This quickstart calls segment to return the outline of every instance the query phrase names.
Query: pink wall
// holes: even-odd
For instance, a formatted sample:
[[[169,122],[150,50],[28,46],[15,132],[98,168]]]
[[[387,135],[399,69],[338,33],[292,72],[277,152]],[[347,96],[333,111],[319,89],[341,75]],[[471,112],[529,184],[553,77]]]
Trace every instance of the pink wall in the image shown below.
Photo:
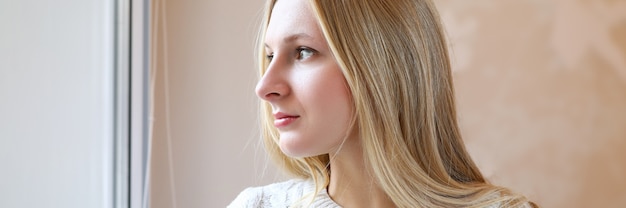
[[[544,207],[626,207],[626,54],[626,2],[605,0],[594,1],[536,0],[514,1],[481,0],[471,1],[452,0],[437,0],[450,39],[461,126],[470,152],[491,181],[527,195]],[[253,93],[256,74],[253,58],[254,37],[262,1],[167,1],[167,56],[165,56],[162,11],[158,31],[154,31],[157,56],[156,71],[153,157],[151,207],[173,207],[174,200],[178,207],[223,207],[245,187],[280,180],[281,176],[272,166],[266,166],[256,128],[256,99]],[[172,166],[169,162],[166,121],[165,78],[165,57],[169,64],[169,91],[171,150]]]

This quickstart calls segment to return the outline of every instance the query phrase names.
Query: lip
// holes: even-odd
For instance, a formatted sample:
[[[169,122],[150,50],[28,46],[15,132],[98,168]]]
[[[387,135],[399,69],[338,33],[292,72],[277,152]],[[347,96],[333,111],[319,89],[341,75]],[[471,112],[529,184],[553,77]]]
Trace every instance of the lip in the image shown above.
[[[280,112],[273,114],[275,119],[274,124],[274,126],[278,128],[282,128],[286,127],[291,124],[299,118],[301,116],[296,115],[292,115]]]

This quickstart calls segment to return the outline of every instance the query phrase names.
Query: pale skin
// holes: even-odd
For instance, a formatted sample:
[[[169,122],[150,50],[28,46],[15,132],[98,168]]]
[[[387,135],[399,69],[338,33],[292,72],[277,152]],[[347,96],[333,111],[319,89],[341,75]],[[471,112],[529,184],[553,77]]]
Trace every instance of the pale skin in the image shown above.
[[[332,53],[307,0],[280,0],[274,7],[266,33],[265,44],[270,64],[256,88],[257,96],[271,104],[276,119],[274,124],[280,133],[280,148],[286,154],[293,157],[306,157],[327,154],[331,157],[330,170],[330,183],[327,189],[330,196],[335,202],[344,207],[394,207],[393,203],[375,182],[373,176],[367,172],[362,155],[362,150],[357,129],[351,129],[350,122],[353,117],[353,108],[352,99],[343,75]]]

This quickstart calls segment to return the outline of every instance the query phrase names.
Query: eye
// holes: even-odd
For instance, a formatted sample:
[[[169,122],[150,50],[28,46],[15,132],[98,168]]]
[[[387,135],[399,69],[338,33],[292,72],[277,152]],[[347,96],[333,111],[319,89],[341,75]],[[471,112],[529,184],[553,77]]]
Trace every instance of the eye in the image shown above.
[[[267,61],[270,62],[271,62],[274,56],[273,52],[272,54],[267,54],[266,57]]]
[[[317,52],[313,49],[306,47],[301,47],[296,50],[297,52],[296,60],[304,60],[310,57],[316,53]]]

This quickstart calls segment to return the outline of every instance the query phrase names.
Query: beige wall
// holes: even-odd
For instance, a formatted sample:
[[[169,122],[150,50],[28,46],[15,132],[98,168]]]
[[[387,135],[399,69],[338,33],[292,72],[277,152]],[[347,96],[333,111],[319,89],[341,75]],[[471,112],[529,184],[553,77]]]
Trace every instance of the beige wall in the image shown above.
[[[262,3],[261,1],[208,1],[177,0],[158,5],[155,1],[152,9],[159,13],[159,24],[154,26],[157,43],[156,82],[154,100],[155,105],[151,188],[151,208],[173,208],[174,198],[177,208],[203,207],[225,207],[244,187],[269,183],[276,175],[273,169],[263,171],[263,157],[262,150],[257,148],[256,103],[254,92],[256,74],[253,51],[254,39]],[[165,78],[166,72],[165,63],[166,59],[168,63],[170,126],[172,166],[170,166],[168,153]],[[175,190],[170,180],[173,174]],[[164,26],[166,26],[167,38],[165,39]],[[167,52],[164,48],[167,40]],[[161,10],[164,4],[166,11]]]
[[[470,152],[484,172],[494,183],[510,187],[516,191],[524,193],[544,207],[626,207],[626,109],[626,11],[626,1],[592,1],[536,0],[514,1],[479,0],[475,1],[437,0],[450,38],[461,125]],[[152,207],[173,207],[174,197],[177,207],[224,207],[246,186],[265,184],[281,177],[271,166],[265,167],[262,150],[258,144],[256,121],[256,100],[253,91],[256,74],[253,59],[254,36],[262,1],[180,1],[166,1],[167,17],[160,11],[160,23],[167,23],[167,39],[163,35],[163,24],[158,24],[156,76],[151,199]],[[167,143],[165,62],[166,58],[169,66],[169,101],[171,146]],[[172,149],[173,165],[170,169],[168,146]],[[172,170],[175,188],[169,182]],[[163,41],[168,40],[166,57]]]
[[[453,52],[456,85],[461,124],[469,150],[485,173],[493,182],[511,187],[526,194],[546,207],[626,207],[626,1],[556,1],[507,1],[485,0],[476,1],[442,0],[438,4],[447,27]]]

